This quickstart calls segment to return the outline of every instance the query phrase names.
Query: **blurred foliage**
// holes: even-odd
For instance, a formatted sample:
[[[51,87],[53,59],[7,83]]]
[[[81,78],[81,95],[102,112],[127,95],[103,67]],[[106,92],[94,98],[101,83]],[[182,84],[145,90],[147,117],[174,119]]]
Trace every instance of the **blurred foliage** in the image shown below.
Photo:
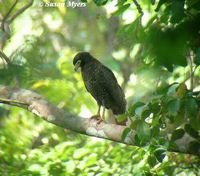
[[[200,0],[144,0],[138,1],[145,15],[141,16],[133,2],[128,0],[109,1],[101,0],[87,1],[86,7],[78,7],[74,8],[62,6],[54,7],[47,7],[46,3],[57,3],[64,2],[58,0],[50,1],[46,0],[42,1],[35,0],[34,4],[12,21],[8,20],[30,1],[18,1],[4,25],[9,25],[9,30],[3,29],[2,22],[13,5],[13,0],[2,0],[0,4],[0,19],[1,23],[0,38],[0,44],[5,42],[1,50],[10,58],[11,64],[7,65],[4,59],[0,59],[0,84],[22,87],[36,91],[43,95],[60,108],[87,117],[96,113],[97,108],[95,102],[85,90],[80,74],[73,71],[72,59],[77,51],[89,51],[102,62],[113,70],[126,93],[128,104],[128,110],[126,114],[118,117],[119,122],[128,118],[130,122],[122,137],[125,138],[133,128],[138,132],[134,140],[141,148],[124,145],[76,134],[44,122],[22,109],[0,105],[0,175],[97,175],[101,176],[114,175],[200,175],[200,158],[191,155],[167,152],[169,148],[176,147],[175,141],[181,138],[186,134],[194,138],[197,142],[190,143],[190,153],[197,153],[200,139],[200,114],[199,110],[200,102],[200,66]],[[169,133],[171,138],[163,137],[162,132],[164,130]]]

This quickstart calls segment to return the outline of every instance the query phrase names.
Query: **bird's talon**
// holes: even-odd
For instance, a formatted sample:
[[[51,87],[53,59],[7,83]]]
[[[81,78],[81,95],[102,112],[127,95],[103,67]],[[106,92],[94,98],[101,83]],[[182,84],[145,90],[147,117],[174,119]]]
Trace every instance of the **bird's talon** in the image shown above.
[[[97,122],[98,125],[102,122],[104,121],[102,119],[98,119]]]
[[[93,119],[100,119],[100,115],[94,115],[90,118]]]
[[[103,123],[103,120],[101,116],[99,115],[94,115],[90,118],[93,119],[97,120],[97,125],[99,125],[102,121]]]

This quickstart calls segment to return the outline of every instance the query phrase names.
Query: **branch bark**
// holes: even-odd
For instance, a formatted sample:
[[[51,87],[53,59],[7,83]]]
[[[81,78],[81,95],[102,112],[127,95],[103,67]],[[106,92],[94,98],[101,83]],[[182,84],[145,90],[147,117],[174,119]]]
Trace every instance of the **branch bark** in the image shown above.
[[[99,124],[96,119],[82,118],[64,111],[60,109],[48,101],[40,95],[30,90],[15,88],[7,87],[9,86],[0,85],[0,103],[12,105],[20,107],[25,109],[29,111],[39,117],[44,119],[44,120],[60,127],[74,131],[85,135],[97,137],[121,143],[132,145],[136,145],[134,138],[137,132],[133,130],[125,139],[122,139],[122,135],[127,126],[123,126],[114,124],[107,124],[103,122]],[[176,145],[177,143],[177,148],[169,148],[169,151],[172,151],[184,153],[194,153],[189,150],[189,146],[190,142],[196,140],[189,136],[186,136],[182,139],[177,140]],[[197,155],[200,155],[200,145],[198,149]]]

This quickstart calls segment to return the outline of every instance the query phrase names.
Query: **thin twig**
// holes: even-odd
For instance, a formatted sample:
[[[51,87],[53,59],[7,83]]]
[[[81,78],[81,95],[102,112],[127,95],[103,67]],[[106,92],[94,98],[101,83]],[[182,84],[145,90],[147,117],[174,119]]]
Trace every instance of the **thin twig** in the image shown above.
[[[8,99],[2,98],[0,98],[0,103],[12,105],[21,106],[19,107],[24,106],[28,106],[30,105],[24,102],[22,102],[15,100]]]
[[[10,17],[9,21],[8,19],[9,23],[13,21],[13,20],[27,9],[32,5],[34,0],[30,0],[28,4],[27,4],[16,12],[12,17]]]
[[[159,85],[161,78],[161,74],[159,74],[158,77],[155,82],[155,88],[157,92]]]
[[[135,5],[139,13],[143,16],[143,14],[144,14],[142,9],[140,5],[137,1],[138,0],[133,0],[133,2]]]
[[[4,59],[9,66],[11,63],[10,59],[3,53],[4,52],[0,50],[0,57]]]
[[[13,10],[17,4],[19,0],[15,0],[14,4],[12,6],[7,13],[3,19],[1,25],[2,31],[4,32],[2,36],[0,48],[3,49],[5,43],[10,36],[9,24],[18,16],[22,13],[33,4],[33,0],[30,0],[28,4],[27,4],[16,12],[13,16],[10,17],[10,15]]]
[[[5,31],[4,26],[4,25],[7,20],[7,19],[16,5],[18,2],[18,0],[16,0],[7,13],[3,19],[2,22],[1,26],[3,31]]]
[[[194,71],[196,70],[193,70],[193,63],[192,50],[189,54],[188,61],[189,59],[190,69],[190,87],[191,91],[193,91],[194,85]]]

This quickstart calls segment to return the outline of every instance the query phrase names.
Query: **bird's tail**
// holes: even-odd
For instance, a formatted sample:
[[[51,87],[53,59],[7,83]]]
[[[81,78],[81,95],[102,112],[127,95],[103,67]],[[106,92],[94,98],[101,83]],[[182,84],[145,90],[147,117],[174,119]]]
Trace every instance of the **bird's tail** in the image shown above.
[[[112,108],[113,115],[114,114],[116,115],[123,114],[126,112],[126,104],[125,105],[115,106]]]

